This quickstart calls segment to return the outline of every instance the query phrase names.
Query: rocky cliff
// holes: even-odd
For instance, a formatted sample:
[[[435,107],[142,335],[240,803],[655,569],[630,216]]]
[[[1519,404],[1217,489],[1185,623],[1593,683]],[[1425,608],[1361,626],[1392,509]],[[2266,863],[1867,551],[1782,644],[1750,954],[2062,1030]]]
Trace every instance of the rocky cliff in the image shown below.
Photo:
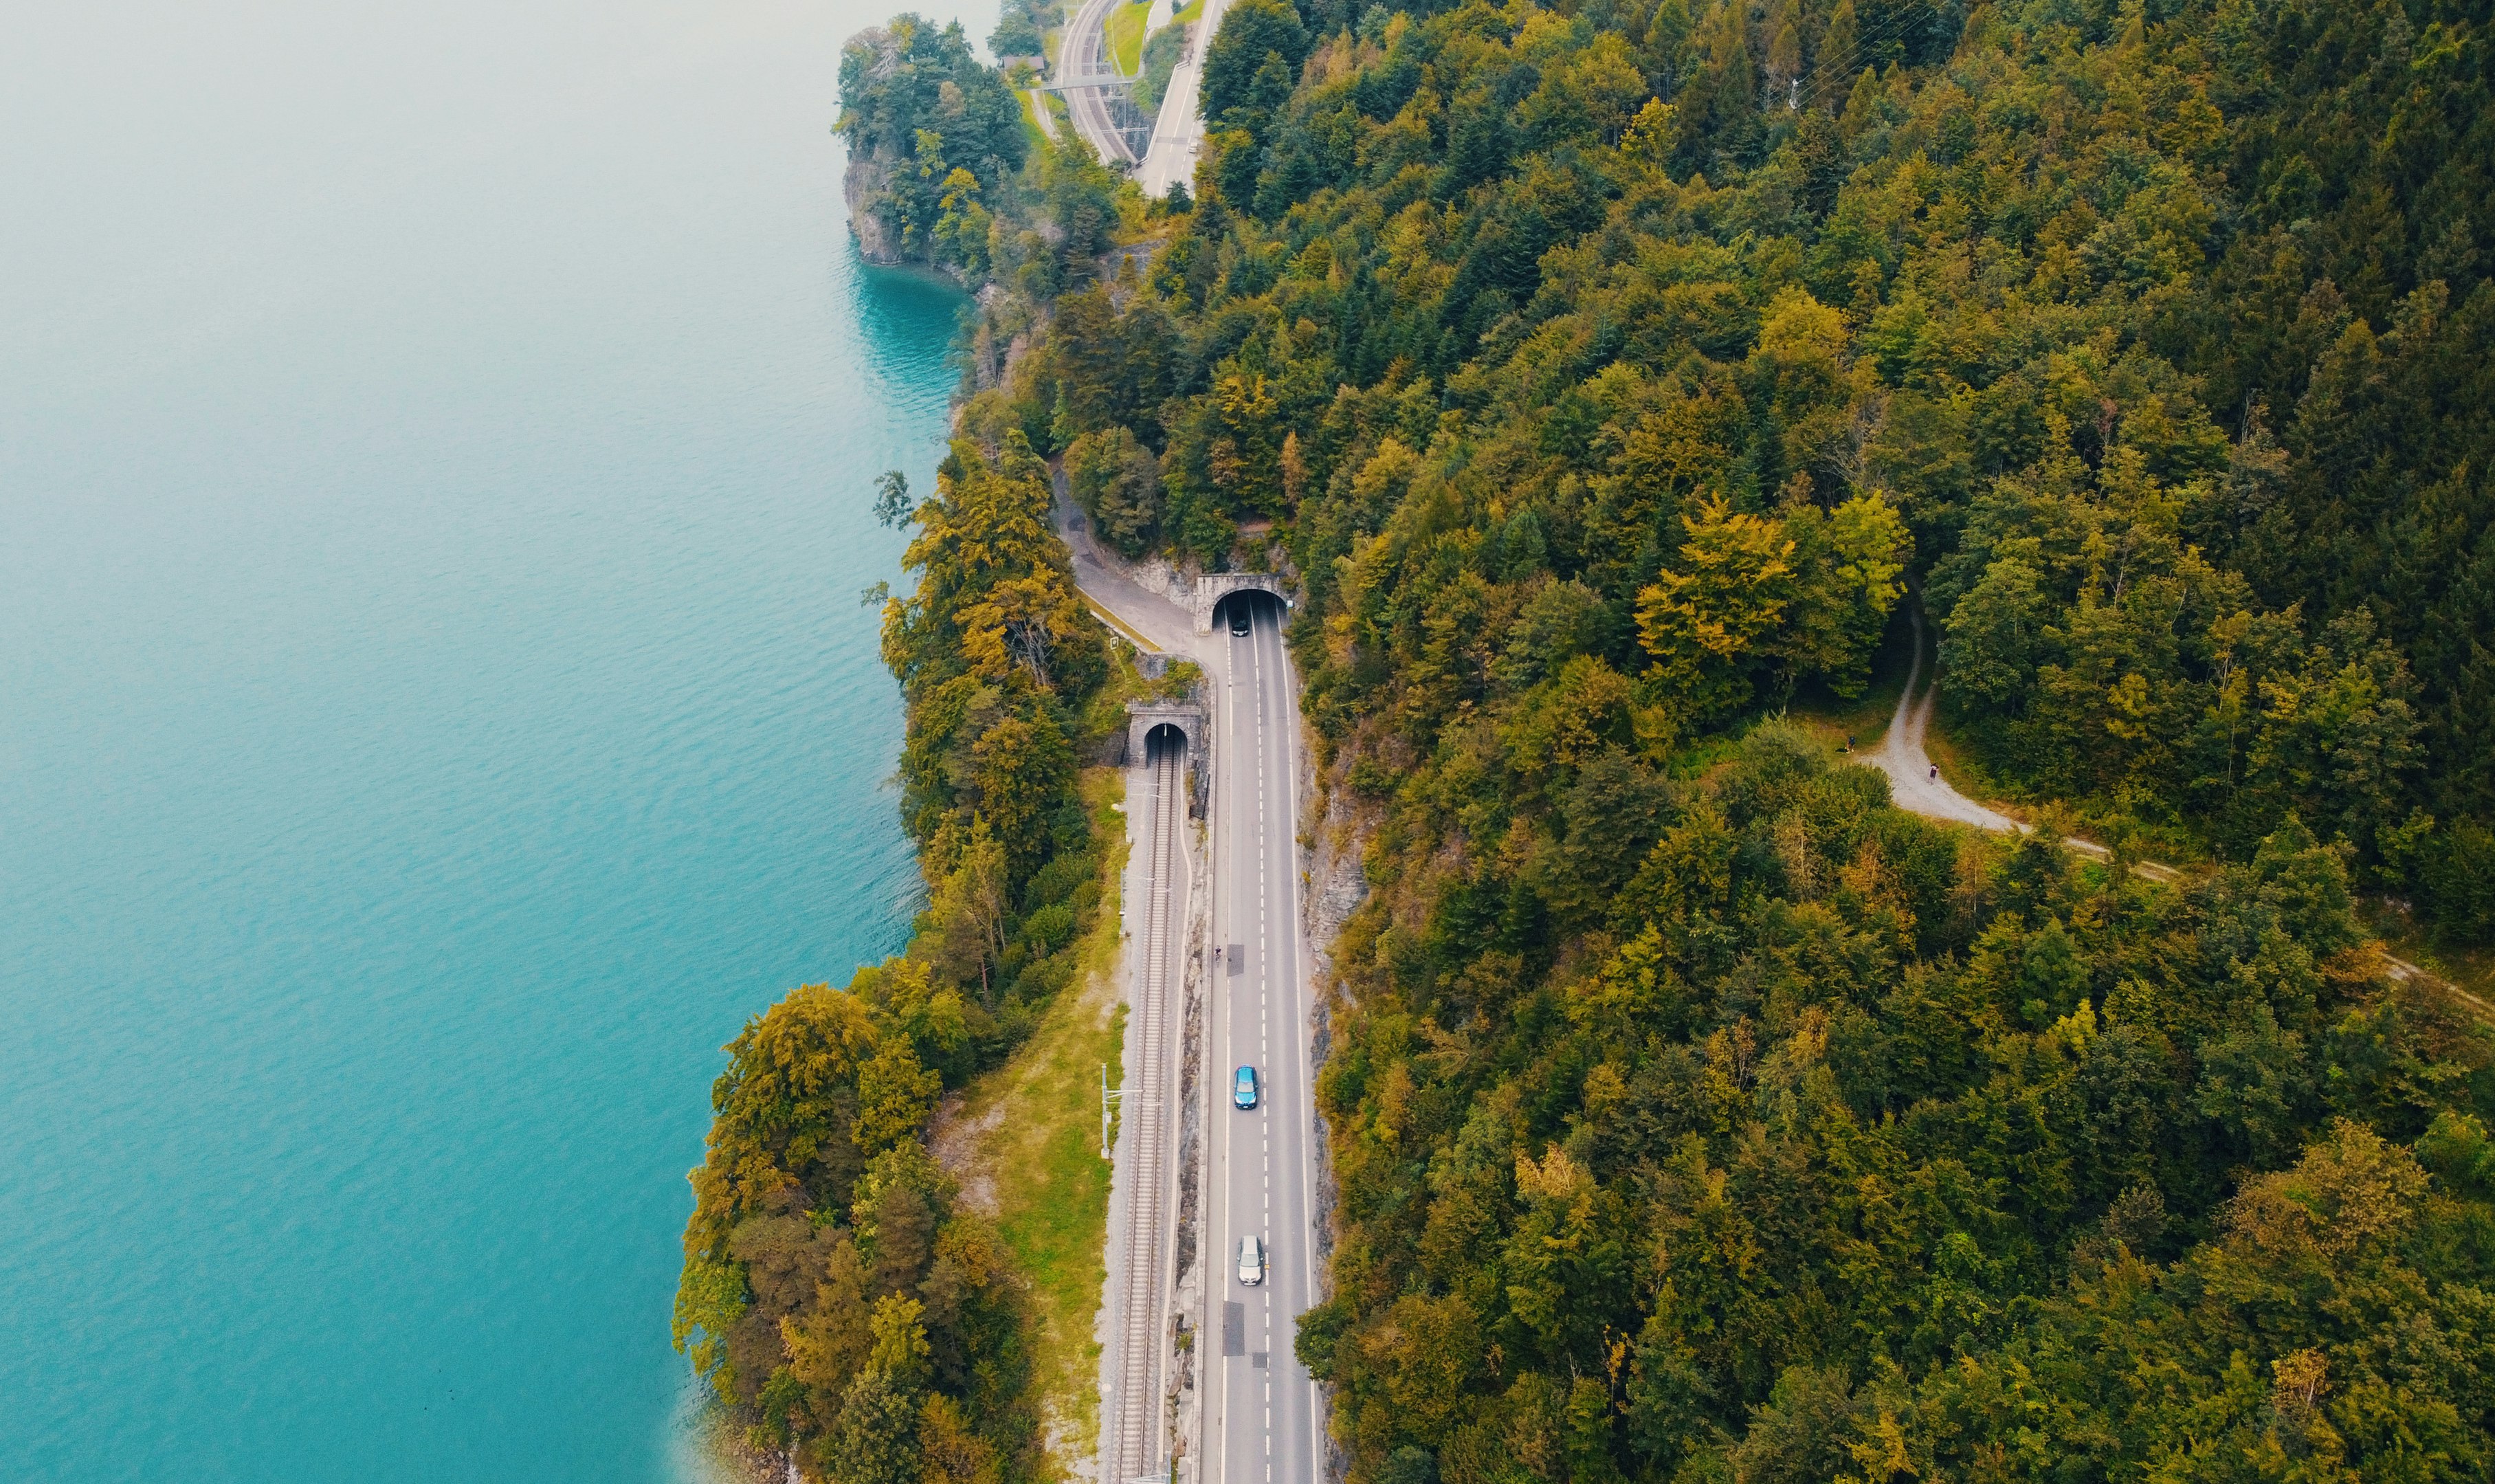
[[[895,265],[903,262],[898,233],[888,222],[882,208],[889,198],[889,171],[895,162],[853,154],[845,171],[843,184],[849,228],[862,255],[871,263]]]

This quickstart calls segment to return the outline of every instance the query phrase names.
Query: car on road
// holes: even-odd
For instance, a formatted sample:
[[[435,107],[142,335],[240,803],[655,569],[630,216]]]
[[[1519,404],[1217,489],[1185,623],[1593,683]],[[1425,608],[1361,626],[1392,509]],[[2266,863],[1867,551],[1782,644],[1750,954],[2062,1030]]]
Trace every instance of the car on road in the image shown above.
[[[1252,1234],[1240,1238],[1238,1252],[1238,1278],[1240,1283],[1247,1285],[1261,1284],[1264,1269],[1264,1254],[1260,1239]]]
[[[1234,1105],[1242,1110],[1255,1109],[1259,1098],[1259,1087],[1257,1074],[1254,1067],[1243,1065],[1237,1068],[1234,1079]]]
[[[1245,602],[1232,604],[1228,626],[1233,636],[1248,636],[1251,631],[1251,617]]]

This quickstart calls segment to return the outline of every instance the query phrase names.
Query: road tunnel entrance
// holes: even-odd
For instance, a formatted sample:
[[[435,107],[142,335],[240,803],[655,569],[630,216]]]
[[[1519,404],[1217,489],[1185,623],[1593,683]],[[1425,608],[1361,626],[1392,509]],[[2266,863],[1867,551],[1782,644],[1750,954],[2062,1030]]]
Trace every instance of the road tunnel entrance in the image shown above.
[[[1226,626],[1230,612],[1229,603],[1239,601],[1255,602],[1259,594],[1286,611],[1281,583],[1276,575],[1268,572],[1224,572],[1203,574],[1198,577],[1194,607],[1196,629],[1199,634],[1217,633],[1217,617]]]
[[[1260,588],[1242,588],[1221,596],[1214,604],[1213,627],[1215,633],[1244,637],[1256,627],[1271,626],[1278,628],[1283,621],[1284,604],[1277,595]]]

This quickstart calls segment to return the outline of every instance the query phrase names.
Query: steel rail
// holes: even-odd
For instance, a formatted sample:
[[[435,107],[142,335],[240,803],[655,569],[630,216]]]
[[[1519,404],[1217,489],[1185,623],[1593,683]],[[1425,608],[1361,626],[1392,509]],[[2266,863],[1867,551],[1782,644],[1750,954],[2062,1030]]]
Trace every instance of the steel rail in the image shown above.
[[[1132,1012],[1137,1062],[1121,1099],[1122,1138],[1127,1160],[1120,1217],[1124,1242],[1114,1338],[1120,1356],[1115,1388],[1104,1417],[1103,1457],[1107,1484],[1121,1484],[1153,1474],[1161,1460],[1159,1364],[1167,1292],[1172,1036],[1173,947],[1179,938],[1186,868],[1183,845],[1186,745],[1163,745],[1147,768],[1151,784],[1140,961]]]

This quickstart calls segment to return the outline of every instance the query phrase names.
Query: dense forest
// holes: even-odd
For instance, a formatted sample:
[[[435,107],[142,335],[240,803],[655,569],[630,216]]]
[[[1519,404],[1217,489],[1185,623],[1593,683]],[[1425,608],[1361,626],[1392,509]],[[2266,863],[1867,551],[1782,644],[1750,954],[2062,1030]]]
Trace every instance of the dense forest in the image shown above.
[[[1194,212],[1163,231],[1147,294],[1096,307],[1025,398],[1033,446],[1134,438],[1161,476],[1120,485],[1110,524],[1221,564],[1237,521],[1278,517],[1324,612],[1517,603],[1535,572],[1586,590],[1600,607],[1601,656],[1638,685],[1643,722],[1685,735],[1844,672],[1851,645],[1808,562],[1867,572],[1830,540],[1888,551],[1940,634],[1952,727],[2000,787],[2186,853],[2241,861],[2290,811],[2349,852],[2357,885],[2413,900],[2458,937],[2495,936],[2495,497],[2488,493],[2495,297],[2480,251],[2495,147],[2481,21],[2462,7],[2288,5],[1760,7],[1325,13],[1242,0],[1212,46],[1203,86],[1215,129]],[[1441,499],[1482,545],[1454,572],[1390,571],[1391,512]],[[1423,657],[1406,629],[1372,663],[1429,666],[1446,703],[1479,696],[1487,650]]]
[[[2291,822],[2238,865],[2179,892],[2073,862],[2047,839],[1988,849],[1886,806],[1884,781],[1771,723],[1697,779],[1659,778],[1599,739],[1541,788],[1487,788],[1507,749],[1487,724],[1407,784],[1371,858],[1379,897],[1338,943],[1348,1009],[1321,1082],[1341,1200],[1331,1301],[1301,1320],[1300,1353],[1332,1386],[1354,1477],[1389,1481],[2483,1478],[2495,1377],[2487,1036],[2394,982],[2352,920],[2342,858]]]
[[[966,320],[961,431],[885,633],[911,709],[904,807],[928,861],[932,906],[908,957],[779,1005],[734,1045],[689,1242],[680,1331],[716,1385],[825,1478],[1016,1477],[1043,1472],[1015,1367],[1014,1284],[911,1137],[939,1087],[1010,1045],[1091,878],[1069,751],[1101,672],[1044,518],[1051,467],[1124,550],[1288,568],[1307,595],[1291,632],[1331,811],[1358,830],[1370,895],[1334,945],[1332,1049],[1318,1087],[1339,1186],[1329,1300],[1300,1326],[1355,1484],[2482,1478],[2495,1471],[2495,1036],[2423,983],[2394,977],[2356,907],[2387,894],[2459,941],[2495,938],[2495,380],[2486,6],[2304,0],[1771,0],[1436,6],[1235,0],[1206,60],[1207,148],[1192,190],[1147,202],[1079,144],[963,144],[999,121],[974,60],[905,16],[843,70],[851,149],[922,166],[873,202],[919,259],[994,289]],[[1799,698],[1860,696],[1915,607],[1937,634],[1945,726],[1996,788],[2068,809],[2118,847],[2110,864],[1922,821],[1775,713]],[[2164,882],[2123,869],[2150,847],[2197,868]]]
[[[1921,3],[1312,9],[1239,0],[1207,60],[1211,144],[1194,192],[1137,229],[1159,241],[1147,275],[1067,286],[1039,349],[970,420],[1054,449],[1113,540],[1296,569],[1310,599],[1291,633],[1329,777],[1365,823],[1371,898],[1338,941],[1335,1045],[1319,1085],[1340,1184],[1331,1298],[1300,1329],[1356,1481],[2479,1478],[2492,1469],[2495,1040],[2425,988],[2395,980],[2351,910],[2358,890],[2414,895],[2454,935],[2487,933],[2495,572],[2486,413],[2495,301],[2478,248],[2494,147],[2481,13],[2454,5]],[[2003,786],[2214,862],[2173,886],[2078,862],[2048,838],[1987,845],[1889,808],[1883,781],[1756,717],[1804,694],[1857,695],[1902,601],[1937,626],[1950,725]],[[1273,521],[1278,543],[1237,548],[1248,520]]]

